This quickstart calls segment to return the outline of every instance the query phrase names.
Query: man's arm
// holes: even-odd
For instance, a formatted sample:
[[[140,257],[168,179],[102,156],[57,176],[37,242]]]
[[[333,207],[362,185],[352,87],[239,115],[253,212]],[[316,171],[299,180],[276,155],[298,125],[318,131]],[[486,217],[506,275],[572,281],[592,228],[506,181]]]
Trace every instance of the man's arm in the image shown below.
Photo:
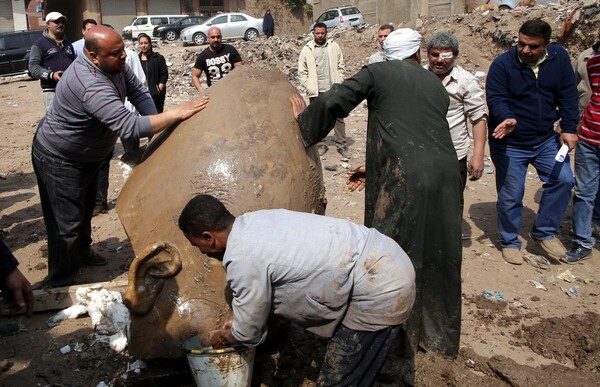
[[[199,93],[204,93],[204,89],[201,84],[200,78],[202,74],[202,70],[199,69],[193,66],[192,71],[192,82],[194,86]]]
[[[515,119],[516,124],[516,117],[512,110],[510,104],[510,91],[508,85],[510,81],[503,66],[496,60],[491,64],[486,80],[486,97],[490,116],[501,122],[507,119]],[[490,128],[490,130],[494,130],[496,128]]]
[[[29,56],[29,63],[28,68],[29,72],[34,79],[38,79],[51,80],[58,81],[63,72],[61,71],[57,71],[53,72],[41,66],[42,57],[42,53],[39,47],[34,44],[31,48]]]
[[[203,96],[203,97],[192,100],[180,105],[174,109],[158,114],[149,116],[150,120],[151,134],[153,135],[159,133],[175,124],[184,120],[192,116],[196,113],[204,109],[208,102],[209,101],[207,96]]]
[[[484,118],[473,124],[473,134],[474,144],[473,155],[469,161],[468,170],[470,176],[470,180],[478,180],[482,175],[484,167],[484,158],[487,129],[487,122]]]
[[[579,108],[578,93],[573,69],[571,65],[569,55],[564,49],[560,48],[557,59],[560,60],[561,66],[560,73],[560,90],[555,94],[556,102],[561,120],[560,125],[563,134],[575,134],[577,131],[577,127],[579,120]],[[567,141],[570,146],[576,144],[576,141]]]

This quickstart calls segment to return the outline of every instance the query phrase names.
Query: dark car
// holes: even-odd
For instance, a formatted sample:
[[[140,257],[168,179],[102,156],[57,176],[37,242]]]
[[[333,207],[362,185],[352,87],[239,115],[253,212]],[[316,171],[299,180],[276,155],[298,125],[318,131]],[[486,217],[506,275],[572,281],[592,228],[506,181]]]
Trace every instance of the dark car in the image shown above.
[[[0,33],[0,75],[8,75],[20,73],[28,71],[29,54],[31,47],[36,40],[43,34],[43,30],[24,30],[20,31]]]
[[[210,18],[207,16],[188,16],[180,19],[171,24],[163,25],[156,27],[153,31],[153,37],[159,37],[164,40],[171,41],[178,39],[181,31],[185,28],[195,25],[201,24]]]

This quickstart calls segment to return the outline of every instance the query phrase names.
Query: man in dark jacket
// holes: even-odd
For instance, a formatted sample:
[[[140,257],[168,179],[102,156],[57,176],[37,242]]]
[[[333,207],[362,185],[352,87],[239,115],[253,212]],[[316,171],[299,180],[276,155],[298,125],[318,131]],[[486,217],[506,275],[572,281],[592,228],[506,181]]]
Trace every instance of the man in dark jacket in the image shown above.
[[[60,79],[64,71],[74,60],[76,55],[72,44],[66,40],[64,33],[65,25],[67,18],[59,12],[50,12],[45,19],[48,28],[44,32],[42,37],[38,38],[31,48],[29,64],[29,72],[35,79],[40,79],[40,83],[44,97],[44,103],[46,110],[50,107],[55,93],[57,83]]]
[[[544,184],[544,188],[537,216],[530,233],[531,238],[548,257],[558,260],[566,253],[565,248],[555,235],[569,202],[574,180],[567,154],[563,162],[556,161],[557,153],[564,143],[571,151],[577,143],[578,99],[575,78],[568,53],[559,45],[549,44],[551,29],[547,22],[537,19],[526,22],[520,27],[517,47],[497,57],[490,67],[486,83],[487,101],[489,109],[489,140],[490,154],[496,168],[498,226],[501,237],[502,254],[506,262],[517,265],[523,262],[519,237],[525,181],[528,165],[533,165]],[[562,133],[555,131],[555,122],[559,120]]]

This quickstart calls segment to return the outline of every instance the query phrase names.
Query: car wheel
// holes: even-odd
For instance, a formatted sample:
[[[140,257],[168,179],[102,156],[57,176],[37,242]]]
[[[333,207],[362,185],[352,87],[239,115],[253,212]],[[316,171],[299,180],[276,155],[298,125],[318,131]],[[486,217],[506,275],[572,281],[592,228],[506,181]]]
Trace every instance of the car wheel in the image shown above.
[[[499,10],[511,10],[511,7],[507,5],[500,5],[499,8]]]
[[[247,40],[253,41],[257,39],[259,35],[258,31],[255,29],[250,29],[245,32],[245,34],[244,39]]]
[[[193,35],[193,40],[196,45],[202,45],[206,43],[207,39],[205,35],[202,33],[200,32]]]
[[[166,40],[169,41],[173,41],[177,39],[177,34],[176,32],[172,30],[169,30],[164,33],[164,35]]]

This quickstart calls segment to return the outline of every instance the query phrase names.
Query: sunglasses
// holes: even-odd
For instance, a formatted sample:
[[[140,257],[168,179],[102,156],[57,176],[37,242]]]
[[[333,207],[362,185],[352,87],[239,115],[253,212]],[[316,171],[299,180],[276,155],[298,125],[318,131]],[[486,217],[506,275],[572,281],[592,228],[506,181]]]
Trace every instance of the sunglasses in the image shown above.
[[[51,23],[58,24],[64,24],[67,22],[63,19],[59,19],[57,20],[51,21]]]

